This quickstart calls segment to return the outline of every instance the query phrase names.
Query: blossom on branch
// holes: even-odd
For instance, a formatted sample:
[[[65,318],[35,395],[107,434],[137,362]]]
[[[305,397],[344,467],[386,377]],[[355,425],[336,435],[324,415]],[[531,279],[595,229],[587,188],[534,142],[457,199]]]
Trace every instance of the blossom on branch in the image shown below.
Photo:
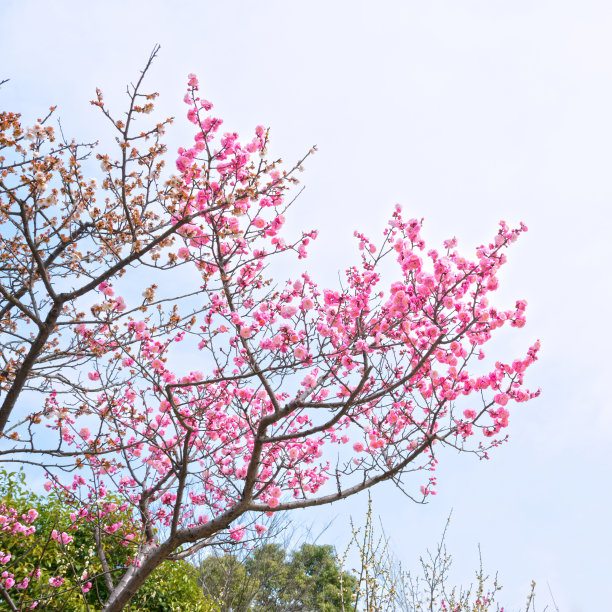
[[[459,252],[454,238],[438,250],[425,248],[422,220],[406,218],[397,206],[379,242],[356,232],[360,263],[347,270],[341,288],[322,288],[305,272],[279,286],[265,274],[269,262],[281,256],[304,258],[317,231],[310,230],[292,238],[285,230],[289,191],[308,154],[289,169],[265,157],[270,134],[260,126],[246,143],[212,114],[212,104],[200,97],[197,77],[190,75],[185,100],[195,133],[191,144],[180,149],[174,165],[179,173],[163,179],[163,133],[168,121],[132,134],[133,122],[152,111],[155,94],[140,94],[141,79],[131,91],[128,121],[114,119],[99,91],[95,102],[119,134],[117,155],[97,154],[105,175],[99,188],[85,178],[85,153],[74,143],[54,145],[54,132],[41,122],[28,133],[11,112],[0,115],[0,146],[11,153],[0,159],[1,270],[0,327],[2,342],[0,429],[4,436],[3,454],[41,465],[47,475],[46,488],[68,505],[74,528],[90,529],[107,589],[103,610],[121,610],[155,568],[168,559],[183,559],[210,544],[247,542],[265,531],[261,518],[273,513],[331,503],[392,479],[418,502],[435,493],[436,449],[447,445],[484,456],[503,441],[513,406],[537,396],[524,386],[525,370],[537,359],[538,341],[520,358],[484,367],[482,349],[498,328],[524,326],[526,302],[504,309],[490,304],[508,248],[527,228],[500,224],[494,237],[470,258]],[[127,564],[110,570],[103,542],[118,541],[130,552]],[[43,393],[43,409],[21,407],[19,400],[25,390]],[[53,537],[68,553],[74,536],[58,527]],[[56,437],[46,450],[32,443],[39,430]],[[91,576],[73,582],[84,595],[93,596]],[[60,589],[65,577],[53,575],[48,586]],[[6,593],[30,587],[4,581]],[[29,133],[44,134],[46,140],[26,138]],[[13,515],[4,523],[16,529]]]

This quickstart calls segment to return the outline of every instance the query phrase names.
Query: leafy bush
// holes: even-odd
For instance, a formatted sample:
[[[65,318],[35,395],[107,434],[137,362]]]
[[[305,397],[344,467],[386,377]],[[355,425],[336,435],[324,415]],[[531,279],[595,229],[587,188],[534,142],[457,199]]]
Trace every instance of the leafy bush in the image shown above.
[[[36,511],[35,532],[18,538],[8,526],[10,521],[0,522],[0,553],[10,558],[3,568],[16,584],[26,584],[17,603],[19,610],[28,609],[36,603],[39,609],[65,612],[101,609],[102,603],[108,596],[107,578],[112,580],[114,568],[125,566],[135,546],[127,537],[132,519],[131,512],[115,503],[110,495],[101,506],[100,513],[111,513],[115,525],[122,523],[110,539],[107,535],[103,540],[95,535],[99,525],[95,520],[85,521],[76,516],[67,502],[55,493],[47,496],[38,495],[28,489],[24,472],[12,473],[0,468],[0,515],[7,516],[7,509],[13,509],[20,518],[32,510]],[[165,561],[146,581],[130,603],[128,609],[146,612],[177,612],[185,610],[196,612],[213,612],[217,608],[210,599],[204,596],[198,583],[196,570],[186,561]],[[110,570],[110,577],[105,577],[96,540],[104,547],[104,555]],[[50,582],[64,578],[60,587],[53,587]]]

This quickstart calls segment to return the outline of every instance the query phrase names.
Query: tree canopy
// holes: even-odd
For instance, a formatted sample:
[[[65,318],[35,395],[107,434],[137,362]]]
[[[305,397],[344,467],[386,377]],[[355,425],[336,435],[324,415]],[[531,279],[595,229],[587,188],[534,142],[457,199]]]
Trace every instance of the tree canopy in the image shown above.
[[[268,156],[270,131],[259,125],[246,141],[222,126],[209,101],[200,96],[198,77],[189,74],[185,101],[193,138],[177,151],[172,172],[166,168],[164,135],[172,120],[150,121],[157,94],[144,91],[144,79],[157,48],[137,81],[128,88],[125,114],[116,115],[98,89],[92,104],[106,119],[118,146],[110,150],[68,139],[52,126],[55,108],[29,126],[13,111],[0,114],[0,460],[35,468],[67,514],[5,505],[3,534],[10,537],[0,593],[9,608],[28,598],[44,603],[96,593],[106,612],[120,611],[142,595],[160,567],[189,568],[181,563],[207,547],[257,541],[265,531],[264,515],[329,504],[391,480],[420,503],[435,493],[438,449],[449,447],[484,457],[504,440],[512,406],[538,395],[525,387],[525,371],[537,359],[538,341],[512,362],[486,358],[483,348],[501,327],[523,327],[527,302],[518,299],[510,309],[492,304],[507,249],[528,228],[500,223],[492,239],[470,256],[460,253],[454,237],[438,248],[425,248],[423,220],[407,218],[396,205],[380,240],[355,232],[359,258],[335,287],[320,287],[303,265],[317,232],[311,229],[292,235],[286,224],[299,174],[314,149],[290,166]],[[35,546],[27,560],[35,573],[55,572],[40,589],[9,569],[14,550],[21,556],[33,540],[57,551],[62,564],[48,568]],[[289,561],[308,585],[319,579],[308,569],[316,550],[304,550]],[[272,263],[293,258],[294,274],[284,282],[275,279]]]
[[[222,610],[237,612],[255,611],[260,612],[290,611],[301,612],[315,611],[330,612],[337,610],[353,610],[351,603],[356,580],[350,573],[342,572],[332,546],[303,543],[299,549],[288,554],[279,543],[269,543],[255,549],[243,559],[238,559],[235,554],[229,553],[220,556],[212,555],[205,558],[200,566],[200,580],[206,593],[223,602]]]

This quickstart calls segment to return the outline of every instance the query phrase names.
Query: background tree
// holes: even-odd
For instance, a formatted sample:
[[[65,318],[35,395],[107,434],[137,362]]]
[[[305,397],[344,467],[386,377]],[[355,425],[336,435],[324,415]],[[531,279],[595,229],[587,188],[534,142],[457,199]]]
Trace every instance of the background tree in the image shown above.
[[[4,443],[0,456],[7,462],[39,465],[49,477],[46,484],[76,516],[75,529],[96,525],[98,537],[136,548],[123,566],[109,565],[103,544],[96,549],[108,594],[104,611],[122,610],[161,564],[185,559],[205,547],[258,538],[265,527],[248,517],[332,503],[391,479],[418,502],[435,493],[437,450],[445,445],[484,457],[503,440],[512,401],[523,402],[535,396],[524,387],[524,372],[537,357],[538,342],[520,360],[476,363],[496,328],[525,325],[525,301],[506,311],[490,304],[507,246],[527,229],[501,223],[494,239],[469,259],[457,252],[455,239],[445,241],[442,251],[425,249],[419,219],[405,220],[398,205],[378,246],[363,234],[356,234],[362,258],[336,289],[320,289],[306,272],[278,286],[266,270],[279,255],[294,253],[303,260],[314,230],[291,239],[283,234],[288,193],[303,160],[288,170],[267,159],[268,131],[260,126],[245,144],[232,132],[220,133],[221,120],[210,114],[212,105],[199,96],[197,77],[190,75],[185,100],[195,133],[191,147],[178,149],[177,174],[162,178],[164,122],[136,129],[136,121],[153,111],[154,94],[140,93],[142,78],[129,91],[126,117],[115,119],[99,91],[93,103],[108,118],[117,137],[118,151],[97,154],[104,180],[85,179],[86,149],[69,141],[57,146],[47,119],[23,127],[15,113],[0,116],[0,239],[2,376],[0,422]],[[131,520],[118,528],[109,504],[118,504]],[[43,402],[33,401],[26,391],[43,393]],[[420,473],[408,486],[403,480],[410,471]],[[6,601],[14,599],[9,586],[4,584]]]
[[[200,566],[201,582],[206,593],[222,602],[221,606],[223,611],[244,612],[251,610],[259,612],[292,611],[317,611],[330,612],[343,609],[350,611],[354,607],[350,604],[356,580],[349,574],[342,574],[332,546],[305,543],[288,555],[281,544],[273,542],[259,546],[239,559],[235,553],[229,553],[219,556],[211,555],[204,559]]]
[[[502,588],[497,575],[491,576],[484,571],[479,547],[479,567],[475,574],[475,582],[466,586],[452,584],[450,574],[453,558],[447,551],[445,541],[450,521],[449,516],[440,540],[433,552],[429,550],[419,558],[419,570],[407,572],[394,557],[390,549],[390,541],[382,527],[376,528],[373,516],[373,506],[370,498],[364,524],[357,528],[351,520],[352,537],[347,547],[339,560],[343,576],[353,576],[345,572],[345,566],[352,549],[358,566],[351,571],[355,574],[354,599],[343,601],[343,605],[354,604],[358,611],[369,612],[382,612],[388,610],[404,612],[504,612],[505,608],[498,602],[498,596]],[[536,612],[535,583],[533,580],[522,612]]]

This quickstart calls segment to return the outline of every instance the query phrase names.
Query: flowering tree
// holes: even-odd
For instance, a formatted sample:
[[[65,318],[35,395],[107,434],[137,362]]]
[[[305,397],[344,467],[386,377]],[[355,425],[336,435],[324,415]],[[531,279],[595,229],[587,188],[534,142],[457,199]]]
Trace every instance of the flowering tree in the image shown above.
[[[260,126],[245,145],[234,132],[220,132],[222,121],[210,114],[212,104],[198,96],[198,80],[190,74],[185,100],[195,135],[192,146],[178,151],[177,173],[162,180],[165,122],[135,129],[152,108],[156,94],[141,94],[141,79],[128,90],[129,104],[124,119],[115,119],[99,91],[93,103],[110,121],[118,142],[117,154],[95,153],[101,168],[100,184],[84,176],[92,146],[57,140],[47,117],[26,128],[15,113],[0,114],[0,331],[2,344],[0,425],[3,461],[41,466],[47,475],[46,486],[70,508],[71,524],[57,534],[69,553],[71,530],[90,529],[107,589],[104,610],[120,610],[164,560],[182,560],[211,543],[246,541],[266,529],[258,516],[331,503],[392,479],[419,502],[435,492],[436,449],[446,445],[484,455],[502,441],[511,402],[523,402],[537,395],[523,388],[524,371],[537,358],[538,342],[522,358],[484,367],[482,347],[498,327],[525,325],[525,301],[506,311],[489,304],[507,248],[526,228],[511,229],[502,221],[492,243],[479,247],[473,260],[458,253],[455,239],[446,241],[442,250],[425,250],[420,220],[405,220],[398,205],[379,244],[356,233],[362,261],[348,270],[342,288],[321,290],[306,272],[282,285],[272,282],[268,269],[279,255],[304,257],[314,230],[290,240],[283,232],[288,193],[305,158],[289,169],[267,159],[268,131]],[[0,594],[15,608],[17,599],[35,607],[37,599],[23,597],[23,577],[10,575],[10,550],[0,558],[6,567]],[[5,511],[14,538],[31,537],[36,521]],[[118,541],[130,551],[124,564],[109,563],[106,551]],[[394,259],[395,277],[384,278],[381,264]],[[50,585],[61,591],[65,576],[56,576]],[[402,486],[407,472],[423,473]],[[91,577],[83,576],[77,587],[86,589]]]

